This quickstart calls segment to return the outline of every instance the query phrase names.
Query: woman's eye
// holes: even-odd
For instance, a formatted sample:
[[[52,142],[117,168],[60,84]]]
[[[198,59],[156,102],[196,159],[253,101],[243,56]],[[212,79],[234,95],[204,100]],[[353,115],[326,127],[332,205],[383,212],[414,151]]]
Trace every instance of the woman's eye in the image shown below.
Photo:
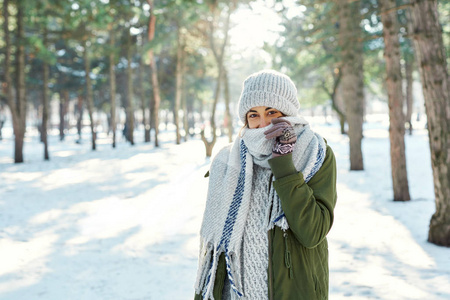
[[[277,114],[278,112],[279,111],[272,110],[268,112],[268,116],[269,115]]]
[[[253,118],[257,117],[257,114],[250,114],[249,113],[248,118]]]

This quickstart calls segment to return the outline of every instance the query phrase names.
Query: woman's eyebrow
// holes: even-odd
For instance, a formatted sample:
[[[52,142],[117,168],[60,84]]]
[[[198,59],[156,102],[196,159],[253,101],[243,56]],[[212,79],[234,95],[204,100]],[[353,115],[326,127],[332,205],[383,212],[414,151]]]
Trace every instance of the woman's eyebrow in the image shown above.
[[[268,107],[264,110],[266,111],[272,109],[272,107]]]

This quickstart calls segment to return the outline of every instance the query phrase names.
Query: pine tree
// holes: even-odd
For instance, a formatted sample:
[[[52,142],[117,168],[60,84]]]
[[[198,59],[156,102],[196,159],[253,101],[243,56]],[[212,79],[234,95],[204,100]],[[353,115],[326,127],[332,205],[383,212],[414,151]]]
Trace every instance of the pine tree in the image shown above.
[[[437,0],[412,0],[412,15],[415,51],[421,77],[426,109],[434,184],[436,211],[433,215],[430,222],[428,241],[440,245],[450,247],[450,150],[450,84],[442,35],[442,30],[438,19]]]
[[[406,164],[404,135],[405,131],[405,118],[403,112],[403,97],[402,84],[400,45],[398,36],[399,32],[399,27],[397,17],[396,3],[395,0],[380,0],[381,18],[383,25],[383,33],[385,48],[384,55],[386,63],[386,83],[389,105],[390,129],[389,127],[391,167],[394,197],[394,201],[405,201],[410,200],[409,188],[407,176]]]

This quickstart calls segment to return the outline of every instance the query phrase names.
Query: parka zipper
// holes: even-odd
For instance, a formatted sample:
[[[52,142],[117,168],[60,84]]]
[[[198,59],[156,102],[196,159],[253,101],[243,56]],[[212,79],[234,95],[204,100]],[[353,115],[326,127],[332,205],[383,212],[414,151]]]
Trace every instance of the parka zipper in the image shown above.
[[[294,275],[293,272],[291,257],[291,252],[290,254],[288,239],[288,235],[286,231],[284,231],[283,234],[285,242],[285,264],[286,266],[289,270],[289,278],[291,278],[292,279]]]

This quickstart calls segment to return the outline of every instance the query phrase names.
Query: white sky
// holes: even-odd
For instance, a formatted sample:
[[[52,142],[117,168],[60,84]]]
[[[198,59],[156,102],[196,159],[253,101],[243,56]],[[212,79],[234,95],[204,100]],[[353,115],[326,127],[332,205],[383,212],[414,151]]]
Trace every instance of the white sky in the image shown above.
[[[264,44],[264,42],[274,43],[278,36],[278,32],[282,31],[283,27],[279,25],[280,19],[270,6],[263,1],[260,0],[255,2],[251,6],[253,9],[246,7],[239,8],[232,16],[232,24],[236,24],[230,31],[230,43],[233,51],[242,52],[252,52],[256,49],[260,49]]]
[[[282,4],[278,3],[275,4],[273,0],[258,0],[251,3],[251,7],[247,6],[242,6],[231,16],[233,27],[230,31],[230,41],[232,52],[240,53],[243,57],[255,54],[255,50],[261,49],[265,42],[273,44],[284,29],[280,24],[282,18],[275,12],[284,6],[289,8],[286,12],[286,17],[290,19],[291,17],[302,15],[307,7],[297,4],[295,0],[283,0]]]

